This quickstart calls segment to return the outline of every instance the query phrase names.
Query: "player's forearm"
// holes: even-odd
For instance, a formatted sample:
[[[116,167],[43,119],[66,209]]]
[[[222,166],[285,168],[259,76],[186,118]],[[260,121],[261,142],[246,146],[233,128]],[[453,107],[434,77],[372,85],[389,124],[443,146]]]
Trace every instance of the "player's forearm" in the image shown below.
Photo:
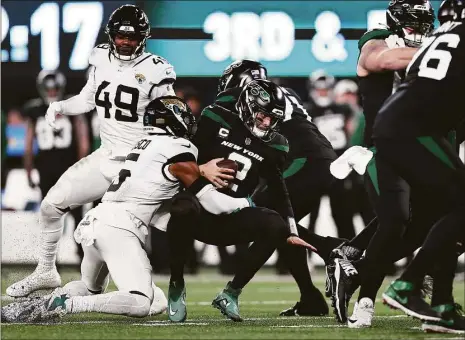
[[[214,185],[209,184],[196,194],[196,196],[199,200],[200,203],[206,211],[216,215],[225,214],[229,214],[234,212],[251,206],[251,201],[246,198],[234,198],[219,192],[212,186]]]
[[[225,214],[229,214],[233,212],[253,205],[250,199],[244,198],[234,198],[218,192],[208,180],[204,177],[200,177],[193,183],[187,189],[196,196],[205,210],[216,215]]]
[[[406,69],[415,54],[419,50],[415,48],[405,47],[401,47],[403,48],[399,48],[389,49],[384,51],[379,54],[377,58],[377,62],[379,66],[382,70],[390,70],[394,71]]]

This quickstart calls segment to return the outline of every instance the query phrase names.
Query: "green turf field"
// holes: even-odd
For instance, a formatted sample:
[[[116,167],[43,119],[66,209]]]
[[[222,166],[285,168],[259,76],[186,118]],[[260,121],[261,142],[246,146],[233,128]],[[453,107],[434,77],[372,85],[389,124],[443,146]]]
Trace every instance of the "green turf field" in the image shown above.
[[[188,320],[184,325],[168,323],[166,314],[161,316],[139,319],[96,314],[67,315],[55,324],[35,325],[3,324],[1,330],[1,339],[171,339],[201,339],[205,338],[222,339],[299,339],[303,338],[322,339],[399,339],[414,338],[443,339],[448,338],[463,339],[463,336],[448,334],[427,334],[418,329],[421,325],[419,321],[409,318],[398,312],[390,310],[381,303],[379,295],[376,304],[376,315],[372,329],[352,330],[336,322],[332,314],[327,317],[309,318],[300,317],[286,318],[277,316],[281,310],[294,304],[298,296],[298,290],[290,277],[275,276],[270,270],[263,270],[246,288],[240,298],[241,315],[247,320],[241,323],[235,323],[225,318],[215,309],[209,305],[217,292],[222,289],[228,278],[217,275],[215,271],[210,270],[196,276],[186,278],[187,286]],[[2,305],[8,302],[4,295],[6,287],[16,279],[27,273],[23,270],[2,267]],[[455,282],[455,296],[458,303],[464,304],[464,282]],[[75,270],[65,269],[60,271],[64,282],[79,278],[79,273]],[[156,283],[167,293],[167,277],[156,277]],[[315,281],[319,288],[324,289],[324,275],[320,274],[315,276]],[[383,288],[390,281],[386,280]]]

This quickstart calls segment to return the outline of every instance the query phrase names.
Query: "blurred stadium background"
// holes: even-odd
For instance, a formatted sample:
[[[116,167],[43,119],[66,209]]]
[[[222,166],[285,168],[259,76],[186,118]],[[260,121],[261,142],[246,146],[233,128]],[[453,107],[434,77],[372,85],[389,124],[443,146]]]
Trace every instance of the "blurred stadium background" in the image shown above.
[[[195,113],[199,114],[204,106],[212,102],[216,93],[217,80],[224,68],[234,60],[247,58],[261,61],[268,68],[269,74],[276,81],[294,89],[304,101],[308,99],[308,78],[314,70],[323,69],[338,80],[349,79],[356,81],[355,73],[358,54],[358,40],[365,31],[383,24],[388,1],[335,1],[230,1],[163,0],[139,1],[2,1],[1,36],[2,79],[1,96],[2,148],[2,264],[32,263],[39,230],[37,212],[41,198],[38,172],[33,172],[32,178],[35,185],[30,185],[23,164],[26,126],[23,111],[26,102],[39,96],[36,84],[36,77],[42,69],[59,69],[66,77],[66,95],[77,94],[85,83],[89,52],[97,44],[107,41],[103,29],[111,12],[124,3],[135,3],[145,10],[152,26],[152,36],[147,45],[148,51],[166,58],[175,68],[178,78],[175,85],[176,92],[187,100]],[[217,248],[195,243],[191,267],[193,273],[200,264],[213,265],[221,264],[220,270],[226,274],[234,264],[234,246],[220,257]],[[355,229],[359,231],[365,226],[360,214],[367,207],[360,179],[353,176],[346,183],[352,197],[347,202],[347,208],[353,211]],[[66,224],[64,239],[60,245],[59,264],[79,265],[78,249],[72,238],[75,222],[72,216],[65,216]],[[323,197],[318,219],[315,225],[316,232],[323,235],[337,235],[327,197]],[[163,273],[166,269],[166,253],[162,234],[152,236],[151,255],[155,272]],[[98,146],[98,126],[92,112],[86,115],[89,127],[89,139],[93,147]],[[359,108],[354,104],[354,131],[360,116]],[[322,265],[314,255],[310,260],[311,265]],[[274,265],[278,259],[275,254],[267,264]],[[356,89],[346,89],[348,95],[357,95]],[[440,1],[432,1],[434,8],[438,9]],[[309,217],[302,222],[309,224]]]

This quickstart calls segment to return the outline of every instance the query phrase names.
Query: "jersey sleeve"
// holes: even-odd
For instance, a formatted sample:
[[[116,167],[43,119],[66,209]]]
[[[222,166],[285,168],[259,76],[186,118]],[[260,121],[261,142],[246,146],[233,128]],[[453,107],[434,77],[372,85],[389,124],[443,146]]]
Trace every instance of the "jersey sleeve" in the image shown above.
[[[394,34],[390,31],[385,29],[375,29],[367,32],[361,37],[358,43],[358,47],[360,51],[362,48],[368,41],[373,40],[378,40],[382,39],[383,40],[387,38],[391,35]]]
[[[173,66],[165,59],[159,56],[152,55],[141,65],[143,70],[143,74],[147,77],[149,86],[148,93],[151,100],[155,99],[161,96],[170,95],[175,95],[173,85],[176,80],[176,74]]]
[[[173,142],[162,150],[160,150],[161,154],[168,160],[167,163],[172,164],[172,163],[193,161],[197,161],[198,155],[198,149],[193,143],[186,139],[182,138],[173,138]]]
[[[233,88],[219,93],[215,101],[215,105],[217,105],[225,108],[232,111],[235,110],[235,107],[238,100],[241,92],[241,88]]]
[[[193,139],[193,143],[197,146],[200,151],[198,160],[199,164],[203,164],[214,158],[213,154],[209,154],[212,151],[211,144],[216,137],[221,134],[221,129],[225,130],[229,130],[232,128],[225,118],[222,113],[223,109],[216,105],[210,105],[204,109],[198,122],[198,125],[196,133]]]
[[[85,85],[78,95],[72,97],[66,100],[60,101],[61,109],[63,114],[68,115],[74,115],[86,113],[92,110],[96,107],[95,100],[95,94],[97,90],[97,87],[95,79],[95,71],[98,66],[99,62],[98,58],[101,57],[104,52],[98,51],[99,47],[97,45],[94,49],[89,59],[89,64],[91,65],[87,81]]]
[[[263,175],[268,187],[267,194],[274,198],[274,206],[271,208],[280,214],[285,221],[293,220],[294,215],[287,188],[283,175],[283,169],[285,160],[286,160],[289,147],[287,140],[284,136],[277,134],[270,142],[268,146],[273,149],[274,157],[271,157],[268,163],[264,164],[265,168],[263,172]]]

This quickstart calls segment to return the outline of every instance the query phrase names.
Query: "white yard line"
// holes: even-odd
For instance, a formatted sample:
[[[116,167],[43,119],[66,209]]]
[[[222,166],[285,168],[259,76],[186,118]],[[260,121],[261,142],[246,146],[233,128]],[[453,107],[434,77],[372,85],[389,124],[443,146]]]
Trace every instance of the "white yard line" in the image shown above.
[[[136,326],[203,326],[212,325],[216,323],[231,322],[231,320],[225,318],[219,319],[211,318],[213,319],[207,319],[204,318],[196,320],[188,321],[184,323],[173,323],[167,320],[149,320],[143,324],[142,322],[136,323],[125,323],[127,322],[120,323],[121,325]],[[2,323],[2,326],[27,325],[35,325],[54,326],[80,324],[119,324],[118,320],[110,321],[112,320],[90,320],[88,321],[61,321],[46,323],[47,322],[39,323]],[[339,324],[317,325],[307,325],[271,325],[270,328],[323,328],[346,327],[346,325]],[[304,320],[310,320],[310,317],[302,318],[304,317],[276,317],[272,318],[245,318],[243,322],[268,321],[274,321],[297,320],[299,319]],[[405,318],[408,316],[402,315],[396,315],[392,316],[379,316],[374,318],[385,319]],[[314,317],[314,319],[334,319],[334,317]],[[415,327],[411,329],[418,329]]]

